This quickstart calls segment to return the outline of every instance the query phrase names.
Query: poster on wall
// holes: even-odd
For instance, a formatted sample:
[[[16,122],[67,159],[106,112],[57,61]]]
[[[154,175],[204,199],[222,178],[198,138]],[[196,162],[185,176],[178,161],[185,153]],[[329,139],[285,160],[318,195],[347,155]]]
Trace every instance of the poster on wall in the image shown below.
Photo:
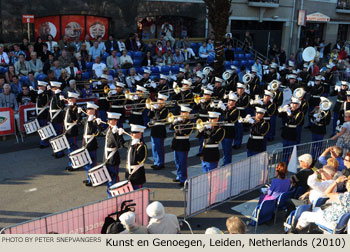
[[[74,40],[75,38],[79,37],[79,41],[84,39],[85,30],[85,17],[80,15],[70,15],[68,16],[62,16],[61,19],[61,33],[62,35],[66,35],[68,36],[70,40]]]
[[[52,35],[55,41],[58,41],[60,38],[59,16],[49,16],[51,17],[47,17],[35,18],[35,34],[36,38],[40,36],[43,40],[46,40],[48,35]]]
[[[12,109],[10,108],[0,108],[0,135],[5,135],[14,134],[15,132],[14,117],[14,113]]]
[[[108,18],[99,17],[91,16],[87,16],[86,26],[87,32],[92,39],[96,39],[98,36],[102,36],[102,39],[105,40],[108,38]]]

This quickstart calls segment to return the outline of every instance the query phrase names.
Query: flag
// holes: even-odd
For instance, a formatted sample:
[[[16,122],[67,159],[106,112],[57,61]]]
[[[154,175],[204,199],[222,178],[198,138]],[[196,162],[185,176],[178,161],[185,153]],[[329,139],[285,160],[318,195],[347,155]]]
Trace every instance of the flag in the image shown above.
[[[297,149],[296,145],[294,145],[293,150],[291,157],[289,161],[288,167],[288,171],[293,173],[297,173],[298,160],[297,155]]]

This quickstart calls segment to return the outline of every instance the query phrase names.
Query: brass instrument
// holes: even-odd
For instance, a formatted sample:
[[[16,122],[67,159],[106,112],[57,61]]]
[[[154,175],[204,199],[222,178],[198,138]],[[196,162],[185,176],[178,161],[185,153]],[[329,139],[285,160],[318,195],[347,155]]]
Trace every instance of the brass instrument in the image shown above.
[[[174,128],[176,130],[181,129],[179,128],[182,127],[184,128],[181,128],[183,130],[195,129],[199,131],[203,131],[201,130],[206,126],[204,125],[215,124],[217,125],[229,123],[227,121],[209,122],[204,122],[200,119],[197,119],[196,122],[191,124],[195,126],[189,127],[187,127],[183,124],[175,125]]]
[[[147,109],[151,109],[152,105],[159,104],[163,104],[168,107],[170,106],[174,106],[176,101],[172,101],[158,102],[154,102],[149,98],[148,98],[145,103]]]
[[[224,79],[226,81],[231,78],[232,74],[232,70],[226,70],[222,75],[222,79]]]
[[[177,101],[178,104],[187,104],[194,103],[199,104],[201,99],[202,98],[198,95],[194,95],[193,98],[181,100]]]
[[[280,82],[276,80],[272,80],[274,81],[270,82],[268,86],[268,90],[273,91],[277,91],[279,88]]]
[[[144,93],[130,92],[131,91],[127,89],[124,94],[126,99],[131,100],[132,98],[132,96],[136,95],[140,97],[145,98],[149,96],[149,93]]]
[[[76,81],[76,85],[82,85],[91,84],[93,82],[97,82],[102,80],[95,79],[91,79],[89,80],[82,80]]]
[[[293,95],[294,97],[299,99],[303,96],[305,92],[304,92],[303,88],[298,88],[294,90]]]
[[[253,117],[249,114],[247,114],[245,118],[242,118],[241,115],[238,119],[238,122],[241,123],[249,123],[250,119],[254,119],[255,121],[255,117]]]
[[[163,90],[161,90],[157,93],[163,94],[176,93],[176,94],[180,93],[182,89],[181,89],[177,84],[175,88],[174,88]]]
[[[323,119],[327,116],[327,111],[331,108],[332,102],[328,99],[324,97],[320,97],[321,101],[320,102],[319,107],[316,107],[313,112],[313,117],[311,120],[312,122],[316,122],[316,123]]]
[[[243,80],[244,84],[248,84],[253,80],[253,76],[249,73],[247,73],[243,76]]]
[[[177,116],[174,116],[170,111],[165,119],[157,120],[155,120],[151,122],[149,122],[147,123],[148,127],[158,126],[157,125],[156,123],[168,124],[173,123],[173,122]]]

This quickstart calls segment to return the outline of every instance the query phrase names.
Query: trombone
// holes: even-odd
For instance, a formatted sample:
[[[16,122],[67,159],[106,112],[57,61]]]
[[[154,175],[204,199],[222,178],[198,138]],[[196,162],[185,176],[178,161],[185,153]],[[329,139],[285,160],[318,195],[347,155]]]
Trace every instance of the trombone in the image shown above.
[[[101,80],[95,79],[91,79],[89,80],[82,80],[76,81],[76,85],[82,85],[91,84],[93,82],[97,82]]]
[[[154,102],[149,98],[147,98],[145,104],[147,109],[151,109],[152,105],[159,104],[164,104],[166,106],[173,106],[175,105],[175,101],[167,101],[163,103],[159,102]]]
[[[195,126],[189,127],[185,127],[180,129],[183,130],[195,129],[199,131],[200,131],[206,126],[204,125],[212,124],[219,125],[229,123],[226,121],[210,122],[204,122],[200,119],[197,119],[196,122],[191,124]],[[174,125],[174,129],[177,130],[184,126],[184,124]]]
[[[193,98],[188,99],[180,100],[177,101],[178,104],[184,104],[188,103],[186,104],[194,103],[199,104],[201,99],[202,98],[198,95],[194,95]]]
[[[149,96],[149,93],[143,93],[131,92],[129,91],[131,90],[127,89],[124,94],[126,99],[131,100],[132,98],[132,96],[136,95],[140,97],[144,98]]]

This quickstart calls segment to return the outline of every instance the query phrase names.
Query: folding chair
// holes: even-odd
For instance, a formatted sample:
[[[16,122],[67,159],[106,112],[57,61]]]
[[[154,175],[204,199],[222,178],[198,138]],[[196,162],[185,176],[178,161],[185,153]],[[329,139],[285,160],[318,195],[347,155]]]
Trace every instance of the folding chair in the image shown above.
[[[291,215],[289,215],[284,223],[284,231],[287,233],[291,230],[295,229],[298,220],[303,212],[312,210],[312,204],[308,204],[306,205],[302,205],[298,207],[289,214]]]
[[[326,203],[326,201],[330,198],[318,198],[314,204],[313,203],[313,208],[320,207]]]
[[[251,225],[255,226],[255,233],[256,233],[258,225],[264,223],[273,219],[273,217],[275,210],[276,203],[276,199],[272,199],[274,200],[267,200],[263,201],[260,205],[257,205],[253,212],[251,219],[252,221]]]
[[[277,216],[278,211],[281,210],[285,210],[286,208],[285,204],[286,200],[292,197],[294,193],[293,191],[289,191],[281,194],[277,199],[277,201],[275,211],[274,224],[276,224]]]
[[[342,215],[337,222],[336,226],[332,229],[323,225],[319,224],[316,221],[315,225],[321,230],[325,233],[334,234],[339,234],[344,233],[350,220],[350,212]]]

